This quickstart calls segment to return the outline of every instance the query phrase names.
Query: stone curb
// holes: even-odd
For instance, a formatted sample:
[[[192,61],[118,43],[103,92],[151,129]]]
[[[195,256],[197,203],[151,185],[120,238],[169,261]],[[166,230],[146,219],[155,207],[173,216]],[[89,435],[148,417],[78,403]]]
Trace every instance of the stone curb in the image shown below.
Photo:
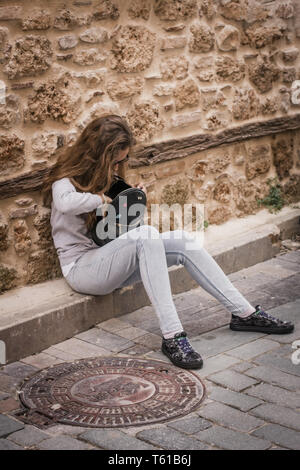
[[[43,303],[27,309],[22,312],[22,304],[17,312],[5,313],[0,315],[0,340],[4,341],[6,346],[6,363],[10,363],[39,352],[55,344],[63,341],[94,326],[103,321],[129,313],[151,303],[141,282],[134,285],[117,289],[110,294],[103,296],[82,295],[71,290],[64,279],[44,282],[45,289],[58,285],[62,287],[61,294],[56,297],[51,296]],[[280,240],[285,239],[296,233],[300,233],[299,216],[298,212],[276,217],[276,223],[262,225],[254,228],[229,240],[216,242],[212,245],[208,243],[204,245],[226,274],[229,274],[270,259],[280,252]],[[173,294],[184,292],[199,286],[182,266],[169,268],[170,280]],[[34,297],[35,289],[41,289],[41,283],[37,286],[30,286]]]

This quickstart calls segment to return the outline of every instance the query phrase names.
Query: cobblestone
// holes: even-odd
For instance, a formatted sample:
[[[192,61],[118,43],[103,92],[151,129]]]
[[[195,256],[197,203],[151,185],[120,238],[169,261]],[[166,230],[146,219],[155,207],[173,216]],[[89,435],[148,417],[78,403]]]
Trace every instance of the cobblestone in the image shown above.
[[[0,392],[0,401],[10,397],[10,395],[8,393]]]
[[[77,354],[72,348],[72,353],[67,352],[56,348],[53,345],[43,352],[57,359],[59,359],[64,362],[74,361],[79,359],[82,357],[81,354]]]
[[[286,258],[286,255],[281,255],[271,259],[263,263],[265,264],[263,265],[271,267],[275,272],[276,268],[283,268],[289,270],[293,272],[299,272],[300,270],[300,266],[290,260],[291,259]]]
[[[62,434],[67,435],[76,436],[86,431],[88,429],[85,427],[68,425],[64,424],[59,424],[52,426],[47,429],[47,434],[55,436],[61,435]]]
[[[276,424],[268,424],[254,431],[253,431],[252,435],[254,435],[260,438],[266,439],[272,442],[294,450],[300,450],[300,434],[294,431]]]
[[[0,438],[4,438],[11,434],[24,428],[24,424],[23,424],[8,416],[4,415],[0,415]]]
[[[238,410],[224,404],[215,402],[203,406],[203,408],[199,411],[199,415],[218,424],[220,424],[233,429],[245,432],[249,432],[254,429],[265,424],[262,420],[254,418],[248,414],[242,412]]]
[[[12,434],[10,434],[9,439],[10,440],[19,445],[23,447],[31,447],[37,444],[46,439],[49,439],[49,435],[42,431],[30,425],[26,425],[23,429]]]
[[[294,274],[285,280],[279,280],[274,282],[267,285],[261,286],[263,287],[265,292],[271,296],[275,289],[275,292],[279,295],[285,295],[288,293],[290,301],[292,299],[297,299],[299,294],[299,292],[300,274],[296,273],[298,274]],[[289,263],[292,264],[296,267],[297,265],[293,263]],[[285,282],[290,279],[290,282]]]
[[[168,428],[163,427],[161,428],[155,428],[147,430],[142,431],[137,433],[137,437],[146,441],[161,448],[171,450],[207,450],[208,446],[200,442],[200,440],[194,438],[180,432],[174,429],[172,431]]]
[[[294,251],[285,253],[285,254],[280,256],[283,260],[291,262],[296,263],[298,267],[298,271],[300,271],[300,266],[299,268],[300,262],[300,251],[299,249]]]
[[[254,306],[258,304],[262,306],[268,313],[272,314],[272,310],[279,305],[284,305],[292,300],[290,296],[287,291],[286,294],[280,294],[275,291],[271,295],[264,290],[262,285],[261,288],[254,291],[249,292],[247,295],[247,300]],[[278,341],[278,335],[274,335],[276,338],[271,338],[268,336],[269,339],[274,339]]]
[[[20,446],[6,439],[1,439],[0,437],[0,450],[22,450],[24,449]]]
[[[234,282],[235,287],[246,296],[250,292],[256,289],[260,289],[262,285],[267,285],[276,280],[273,275],[267,272],[262,273],[258,271],[249,276],[248,273],[241,279]],[[291,271],[287,271],[289,276],[291,275]]]
[[[97,429],[95,430],[90,430],[80,435],[80,438],[96,446],[104,449],[113,450],[153,450],[158,448],[141,441],[118,430],[104,429]]]
[[[267,421],[275,423],[300,431],[300,412],[294,411],[289,408],[277,405],[271,404],[263,404],[250,411],[252,414]]]
[[[190,337],[208,332],[215,329],[223,327],[229,323],[230,319],[230,314],[223,309],[217,314],[210,315],[210,312],[205,312],[207,316],[205,318],[201,318],[196,315],[192,317],[185,320],[181,318],[182,323],[184,324],[184,328],[188,336]],[[201,313],[199,311],[199,316]]]
[[[120,355],[130,355],[135,356],[144,355],[149,352],[152,351],[151,349],[143,345],[138,344],[134,346],[129,348],[122,351],[123,352],[118,354]]]
[[[12,411],[18,409],[20,406],[20,402],[16,400],[13,398],[6,398],[8,399],[1,400],[0,403],[0,413],[3,413]]]
[[[118,335],[129,340],[135,340],[138,338],[145,336],[145,331],[139,328],[132,327],[128,327],[121,330],[118,330]]]
[[[283,388],[295,391],[300,389],[300,378],[286,373],[270,367],[260,366],[248,370],[244,373],[252,377],[253,377],[262,381],[277,385]]]
[[[63,351],[64,352],[72,351],[79,359],[89,357],[103,356],[110,355],[110,351],[109,351],[101,347],[100,348],[100,344],[96,345],[76,338],[72,338],[61,343],[55,345],[55,348]]]
[[[300,324],[296,322],[295,323],[295,328],[296,328],[294,332],[290,334],[284,335],[269,335],[270,340],[271,339],[274,339],[283,344],[291,344],[295,341],[300,339]],[[299,309],[300,307],[298,307],[298,311],[299,313]],[[289,317],[288,317],[287,320],[291,318]],[[277,338],[274,337],[277,336]]]
[[[291,353],[292,347],[291,349],[291,344],[281,344],[281,347],[276,350],[276,355],[282,357],[289,357],[287,358],[291,359]]]
[[[26,358],[22,359],[22,362],[29,364],[33,366],[38,369],[43,369],[60,363],[63,362],[63,361],[47,354],[43,352],[41,352],[41,353],[30,356]]]
[[[156,315],[153,307],[149,305],[149,306],[142,307],[142,308],[136,311],[123,315],[122,314],[122,319],[123,321],[128,323],[132,326],[136,326],[138,325],[140,329],[148,330],[142,325],[146,324],[151,325],[155,324],[157,317]]]
[[[253,367],[253,364],[248,362],[242,362],[233,366],[232,369],[237,372],[244,372],[249,369]]]
[[[290,276],[291,274],[291,270],[281,267],[278,265],[276,269],[265,262],[262,262],[255,265],[240,271],[237,273],[238,277],[238,278],[243,275],[243,271],[245,271],[244,275],[246,278],[253,274],[255,276],[258,272],[261,273],[265,273],[271,276],[271,278],[280,279],[285,279],[285,278]]]
[[[197,416],[189,418],[186,418],[168,423],[168,427],[170,427],[177,430],[178,431],[184,432],[188,434],[194,434],[200,431],[208,428],[212,426],[212,423],[204,419]]]
[[[69,436],[60,436],[58,437],[54,437],[43,441],[38,444],[37,447],[42,450],[88,450],[92,448],[92,446],[73,438]]]
[[[148,333],[148,334],[141,336],[136,337],[134,341],[138,344],[142,345],[151,349],[152,350],[158,350],[161,348],[162,342],[162,337],[151,333]]]
[[[96,325],[96,327],[98,327],[102,329],[111,333],[115,333],[119,331],[121,331],[130,327],[131,325],[117,318],[113,318],[108,320],[107,320]]]
[[[198,433],[197,436],[201,441],[204,441],[209,444],[214,445],[222,449],[231,450],[265,450],[271,447],[271,443],[267,440],[255,438],[254,436],[235,431],[219,426],[214,426]]]
[[[222,386],[227,387],[235,391],[239,392],[257,383],[257,381],[251,378],[231,370],[225,370],[210,376],[209,379],[217,384]]]
[[[152,351],[146,354],[147,359],[148,358],[156,360],[159,360],[166,363],[171,363],[169,359],[161,352],[163,351]],[[195,372],[197,372],[196,369]]]
[[[279,305],[273,308],[271,314],[283,320],[289,320],[300,324],[299,312],[300,302],[299,295],[296,300],[290,301],[283,305]],[[268,335],[268,339],[273,339],[273,336],[277,342],[282,338],[288,339],[293,335],[288,334],[286,335]],[[289,278],[287,281],[294,281],[294,277],[290,280]]]
[[[234,358],[228,356],[224,354],[220,354],[209,358],[204,361],[203,367],[200,371],[196,370],[194,371],[201,377],[206,377],[211,375],[212,374],[223,370],[226,369],[234,364],[238,364],[240,362],[239,359]]]
[[[267,352],[280,346],[280,343],[263,338],[257,340],[243,345],[233,349],[226,352],[227,355],[233,356],[240,359],[248,360]]]
[[[292,392],[283,389],[269,384],[262,383],[253,387],[244,392],[252,396],[268,402],[275,403],[279,405],[286,406],[292,408],[300,408],[300,395],[297,395]]]
[[[292,364],[291,356],[294,351],[290,346],[290,358],[283,357],[275,352],[270,354],[265,354],[260,357],[255,358],[254,362],[259,365],[270,366],[274,368],[293,375],[300,377],[300,369],[299,365]]]
[[[223,327],[209,333],[202,335],[193,338],[193,346],[202,356],[205,359],[212,356],[223,353],[241,345],[264,336],[262,333],[250,332],[239,332],[230,330],[228,327]]]
[[[13,362],[15,363],[8,364],[1,368],[1,372],[10,376],[22,379],[26,378],[35,373],[39,370],[38,369],[30,365],[22,363],[23,362]]]
[[[93,328],[85,332],[79,334],[74,337],[77,338],[105,349],[108,351],[119,352],[132,346],[134,346],[133,342],[119,336],[100,329],[101,328]]]
[[[300,367],[291,362],[292,342],[300,337],[300,249],[248,268],[228,276],[236,284],[247,290],[247,300],[254,305],[260,304],[273,316],[295,322],[295,332],[287,335],[265,335],[261,333],[235,332],[228,328],[230,313],[201,287],[173,296],[179,315],[193,345],[205,359],[203,369],[193,371],[203,380],[206,388],[206,397],[198,409],[189,415],[157,426],[151,425],[140,427],[94,429],[60,424],[42,430],[36,427],[19,422],[12,416],[0,414],[0,449],[108,449],[115,450],[156,449],[177,450],[226,449],[259,450],[300,449],[299,434],[300,383]],[[13,414],[9,406],[16,406],[18,396],[17,391],[22,381],[39,370],[63,362],[93,356],[141,356],[161,360],[166,364],[171,363],[160,350],[161,334],[153,306],[146,306],[136,311],[98,324],[93,328],[66,341],[54,345],[40,353],[0,368],[0,411]]]
[[[220,402],[246,412],[262,403],[262,400],[256,398],[250,397],[244,394],[225,389],[224,388],[215,386],[209,395],[209,399]]]
[[[3,374],[0,373],[0,390],[2,393],[5,392],[10,395],[12,395],[15,391],[18,386],[21,382],[21,379],[20,379]]]

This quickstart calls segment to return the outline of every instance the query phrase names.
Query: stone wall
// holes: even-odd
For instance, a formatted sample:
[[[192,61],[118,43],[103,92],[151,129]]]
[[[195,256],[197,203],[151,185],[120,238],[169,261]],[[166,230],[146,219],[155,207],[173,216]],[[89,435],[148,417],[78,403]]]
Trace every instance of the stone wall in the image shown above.
[[[147,148],[154,144],[201,134],[214,135],[246,124],[267,122],[278,117],[286,118],[300,113],[300,106],[291,101],[292,84],[300,78],[300,5],[298,0],[81,0],[75,1],[0,1],[0,80],[6,85],[5,100],[0,94],[0,183],[22,175],[41,170],[53,165],[57,148],[70,145],[78,134],[90,120],[107,111],[126,116],[134,132],[139,148]],[[293,129],[282,132],[266,132],[265,136],[254,138],[246,137],[239,142],[217,145],[193,154],[182,149],[180,155],[160,153],[152,159],[129,165],[128,180],[133,183],[143,180],[147,188],[149,203],[197,202],[205,203],[206,219],[211,224],[221,224],[228,219],[258,212],[256,197],[262,197],[268,193],[267,178],[278,175],[289,201],[300,201],[300,167],[299,130]],[[52,241],[48,210],[42,206],[39,191],[20,191],[18,195],[0,200],[0,292],[22,285],[39,282],[62,276]]]

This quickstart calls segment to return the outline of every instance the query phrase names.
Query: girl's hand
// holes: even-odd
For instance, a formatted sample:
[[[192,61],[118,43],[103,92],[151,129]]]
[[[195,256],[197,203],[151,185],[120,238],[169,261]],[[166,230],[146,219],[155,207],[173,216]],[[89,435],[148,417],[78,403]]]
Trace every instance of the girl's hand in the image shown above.
[[[100,192],[95,194],[102,196],[101,197],[102,199],[104,204],[108,204],[112,202],[112,199],[109,197]]]
[[[109,197],[105,195],[105,200],[107,204],[111,203],[112,201],[113,200]]]
[[[139,183],[134,186],[142,190],[146,195],[146,188],[144,184],[140,182],[141,183]]]

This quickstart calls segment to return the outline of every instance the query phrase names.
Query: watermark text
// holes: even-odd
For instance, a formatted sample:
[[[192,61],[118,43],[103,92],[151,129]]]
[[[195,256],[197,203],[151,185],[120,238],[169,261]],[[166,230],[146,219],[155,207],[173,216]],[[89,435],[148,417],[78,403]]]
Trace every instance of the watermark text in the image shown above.
[[[0,340],[0,364],[6,364],[6,345],[4,341]]]

